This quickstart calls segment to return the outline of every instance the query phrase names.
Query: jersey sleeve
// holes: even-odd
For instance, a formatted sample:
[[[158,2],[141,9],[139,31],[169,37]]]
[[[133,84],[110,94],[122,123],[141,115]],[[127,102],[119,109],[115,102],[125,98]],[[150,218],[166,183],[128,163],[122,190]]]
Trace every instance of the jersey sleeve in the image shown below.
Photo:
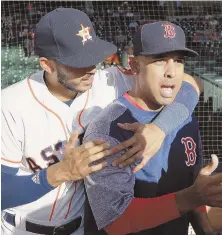
[[[102,229],[122,215],[127,208],[131,201],[134,197],[134,191],[135,177],[130,167],[122,168],[112,166],[112,162],[115,158],[119,157],[123,152],[107,157],[106,160],[108,164],[105,168],[98,172],[90,174],[85,180],[86,191],[90,206],[97,225],[98,229]],[[112,137],[105,135],[97,133],[91,133],[84,138],[84,142],[86,142],[100,138],[104,139],[108,143],[113,147],[119,143],[117,140]]]
[[[198,102],[199,97],[197,92],[192,85],[187,82],[183,82],[181,87],[177,94],[175,99],[174,102],[164,107],[163,109],[153,122],[153,124],[154,124],[160,128],[165,134],[169,134],[177,128],[184,126],[186,123],[186,121],[190,120],[193,112]]]
[[[1,117],[2,139],[1,143],[2,159],[2,164],[11,167],[19,167],[22,160],[23,153],[24,135],[24,128],[23,124],[22,119],[17,113],[16,111],[10,111],[6,104],[2,104]]]
[[[46,194],[55,188],[48,184],[47,177],[47,172],[46,174],[47,169],[44,169],[41,171],[31,175],[26,175],[20,176],[16,175],[18,168],[11,168],[6,166],[2,166],[1,169],[1,198],[1,206],[2,210],[3,210],[17,206],[20,206],[35,201]]]

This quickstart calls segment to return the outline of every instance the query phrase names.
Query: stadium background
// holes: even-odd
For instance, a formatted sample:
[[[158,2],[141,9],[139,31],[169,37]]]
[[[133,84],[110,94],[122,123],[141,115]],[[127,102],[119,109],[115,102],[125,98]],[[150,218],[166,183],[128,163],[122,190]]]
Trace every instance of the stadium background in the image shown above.
[[[201,77],[204,81],[204,94],[200,97],[200,101],[195,111],[200,127],[200,131],[203,144],[204,164],[208,163],[211,152],[217,154],[222,163],[222,1],[117,1],[1,1],[1,41],[2,45],[1,49],[1,88],[4,88],[23,79],[30,74],[39,70],[38,58],[34,54],[33,48],[35,27],[40,18],[48,12],[58,7],[74,7],[87,13],[91,19],[98,36],[117,45],[118,49],[117,54],[98,66],[103,68],[109,66],[116,66],[119,64],[125,67],[128,67],[128,56],[132,54],[132,36],[138,26],[143,23],[158,20],[167,20],[179,25],[184,29],[187,39],[187,46],[195,50],[201,55],[194,59],[185,59],[185,69],[189,74]]]

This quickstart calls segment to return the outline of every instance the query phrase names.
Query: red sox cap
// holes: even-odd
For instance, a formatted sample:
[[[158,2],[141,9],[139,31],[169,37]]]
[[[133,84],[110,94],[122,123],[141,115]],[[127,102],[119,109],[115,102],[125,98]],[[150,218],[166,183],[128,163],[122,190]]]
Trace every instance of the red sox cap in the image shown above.
[[[134,56],[142,55],[147,56],[160,54],[174,51],[178,51],[182,53],[186,56],[195,57],[198,53],[190,49],[186,48],[185,37],[184,32],[181,27],[172,23],[164,21],[146,24],[145,24],[140,28],[136,32],[133,40],[134,48]]]
[[[76,68],[83,68],[90,67],[99,63],[103,61],[109,57],[118,50],[117,49],[116,46],[97,37],[92,24],[88,16],[83,12],[76,9],[68,8],[59,8],[50,12],[43,17],[39,22],[36,27],[35,34],[35,53],[40,57],[44,57],[48,58],[53,59],[59,63]]]

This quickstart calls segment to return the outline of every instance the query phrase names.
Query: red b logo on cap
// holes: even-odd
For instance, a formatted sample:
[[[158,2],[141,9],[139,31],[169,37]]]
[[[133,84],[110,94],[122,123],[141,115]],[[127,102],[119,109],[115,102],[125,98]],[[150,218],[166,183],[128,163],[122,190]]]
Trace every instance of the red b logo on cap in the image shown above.
[[[170,24],[162,24],[163,28],[164,26],[165,33],[164,37],[167,38],[174,38],[176,34],[174,28],[174,26]]]

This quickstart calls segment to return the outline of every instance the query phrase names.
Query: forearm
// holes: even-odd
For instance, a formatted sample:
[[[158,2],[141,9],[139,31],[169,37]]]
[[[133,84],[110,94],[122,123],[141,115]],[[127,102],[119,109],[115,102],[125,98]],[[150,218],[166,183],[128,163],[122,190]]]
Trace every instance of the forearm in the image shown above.
[[[131,202],[128,207],[122,215],[111,224],[105,227],[106,232],[110,235],[123,235],[140,231],[152,228],[168,222],[175,219],[188,212],[196,208],[196,204],[189,200],[191,196],[190,188],[187,190],[182,190],[177,193],[174,193],[155,198],[134,198]]]
[[[188,216],[190,224],[191,224],[196,234],[200,235],[204,235],[212,232],[212,229],[207,215],[206,211],[204,212],[200,212],[196,210],[191,212],[190,212]]]
[[[6,167],[2,167],[2,210],[30,203],[37,200],[55,188],[51,186],[50,186],[47,181],[46,176],[46,169],[44,169],[36,174],[20,176],[7,173],[4,169]]]
[[[158,226],[158,225],[162,224],[179,217],[180,215],[177,209],[174,194],[170,194],[156,198],[134,198],[131,202],[128,207],[122,215],[110,225],[105,228],[106,232],[110,235],[121,235],[133,233]],[[160,210],[164,213],[159,213]]]
[[[184,124],[185,126],[186,121],[190,118],[198,102],[199,96],[198,97],[198,92],[196,90],[191,84],[187,82],[183,82],[183,83],[173,103],[168,105],[164,107],[160,114],[152,123],[159,127],[165,134],[168,134],[180,127]]]
[[[222,208],[215,207],[211,207],[207,206],[207,215],[211,228],[213,232],[221,232],[222,230]]]
[[[59,163],[52,165],[51,166],[47,168],[47,172],[46,174],[48,183],[53,187],[57,187],[63,183],[69,181],[70,181],[71,175],[70,177],[70,173],[66,167],[65,163],[64,165],[62,160]]]
[[[203,88],[204,84],[202,79],[196,77],[192,77],[191,75],[185,73],[184,76],[183,81],[190,83],[196,91],[199,97],[200,95],[203,91]]]

